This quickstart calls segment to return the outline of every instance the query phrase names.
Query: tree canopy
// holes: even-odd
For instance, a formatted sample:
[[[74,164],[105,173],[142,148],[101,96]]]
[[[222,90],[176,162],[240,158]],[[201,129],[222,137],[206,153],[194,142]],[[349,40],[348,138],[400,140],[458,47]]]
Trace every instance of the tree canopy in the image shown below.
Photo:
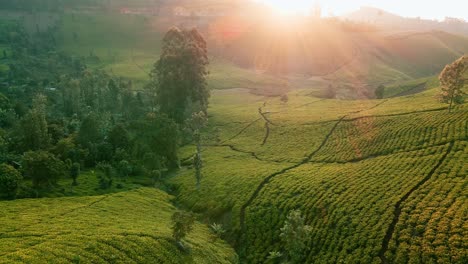
[[[463,89],[466,82],[464,75],[468,69],[468,56],[463,56],[451,64],[446,66],[440,75],[439,78],[441,85],[441,100],[444,102],[449,104],[449,111],[451,111],[453,103],[458,104],[463,103],[466,92]]]
[[[155,64],[151,73],[152,81],[151,87],[156,91],[157,97],[156,101],[161,111],[180,124],[184,122],[187,117],[185,113],[189,112],[189,115],[197,110],[201,110],[206,112],[208,105],[208,99],[210,95],[206,79],[208,72],[207,68],[208,64],[207,45],[201,34],[195,29],[187,31],[178,29],[174,27],[167,32],[163,38],[162,53],[159,59]],[[199,109],[186,109],[190,105],[196,105]]]

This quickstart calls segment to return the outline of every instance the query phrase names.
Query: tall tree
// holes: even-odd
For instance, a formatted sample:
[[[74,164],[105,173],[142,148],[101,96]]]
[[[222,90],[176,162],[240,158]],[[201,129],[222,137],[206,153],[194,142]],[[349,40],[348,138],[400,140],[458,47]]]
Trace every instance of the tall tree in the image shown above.
[[[209,63],[206,42],[199,32],[195,29],[188,31],[172,28],[165,35],[163,39],[162,52],[160,58],[155,64],[151,74],[152,81],[149,87],[157,92],[157,102],[161,111],[180,124],[185,120],[186,109],[189,102],[200,106],[200,110],[206,112],[208,105],[208,99],[210,95],[207,85],[206,77],[208,73],[207,67]]]
[[[461,104],[464,100],[464,95],[467,93],[463,90],[466,80],[464,75],[468,69],[468,56],[463,56],[451,64],[446,66],[440,75],[439,78],[441,85],[441,98],[444,103],[449,103],[449,113],[452,109],[453,103],[457,104]]]
[[[201,173],[202,165],[201,134],[201,130],[206,124],[208,120],[204,112],[200,111],[199,113],[193,113],[191,118],[187,122],[187,127],[191,132],[194,140],[196,144],[196,152],[194,156],[194,166],[196,171],[195,175],[196,179],[196,185],[198,190],[200,188],[201,178],[202,177]]]
[[[38,96],[34,98],[33,107],[26,116],[23,117],[21,121],[22,137],[23,150],[38,150],[45,149],[49,147],[50,139],[48,132],[48,127],[46,117],[46,97],[42,95],[38,95]]]
[[[310,240],[311,226],[305,225],[305,221],[302,215],[300,210],[292,210],[289,214],[281,231],[280,236],[285,245],[285,248],[288,254],[289,259],[294,263],[302,263],[303,253],[306,247],[306,243]]]

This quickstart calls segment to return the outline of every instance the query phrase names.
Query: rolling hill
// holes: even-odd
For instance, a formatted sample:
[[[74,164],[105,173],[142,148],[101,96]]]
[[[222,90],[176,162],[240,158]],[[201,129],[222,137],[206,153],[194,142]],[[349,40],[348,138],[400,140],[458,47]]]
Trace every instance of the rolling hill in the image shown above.
[[[433,88],[418,94],[382,100],[362,100],[352,101],[326,100],[310,97],[306,90],[289,92],[289,102],[251,95],[245,90],[219,91],[213,96],[209,129],[206,133],[204,152],[205,164],[201,189],[196,193],[191,169],[185,169],[170,181],[177,187],[179,201],[188,207],[230,227],[231,240],[246,263],[264,263],[270,252],[284,250],[279,238],[280,230],[289,211],[299,208],[306,217],[306,222],[313,228],[311,241],[305,254],[307,263],[392,263],[464,263],[467,259],[466,197],[467,172],[463,162],[467,157],[467,112],[465,104],[451,114],[434,97],[437,90]],[[184,153],[193,151],[189,146]]]
[[[187,241],[191,248],[191,254],[182,253],[174,244],[171,234],[171,216],[176,210],[170,202],[172,197],[161,191],[151,188],[141,188],[130,191],[99,196],[29,199],[0,202],[0,220],[2,224],[0,228],[0,263],[164,263],[205,263],[209,261],[216,263],[231,263],[236,259],[236,255],[231,248],[220,240],[215,243],[207,227],[197,222]]]
[[[290,210],[300,209],[312,231],[312,237],[304,253],[304,263],[468,263],[468,210],[467,206],[468,110],[465,104],[457,106],[451,114],[437,99],[439,84],[436,76],[446,64],[468,52],[468,41],[466,37],[440,31],[404,32],[382,32],[326,20],[298,22],[295,31],[280,24],[258,23],[234,36],[229,35],[229,45],[215,43],[217,36],[204,32],[212,48],[209,84],[212,89],[208,125],[202,133],[203,163],[201,189],[196,189],[192,159],[195,146],[185,145],[180,151],[183,167],[166,178],[170,195],[154,188],[141,188],[136,184],[97,195],[92,188],[97,185],[97,177],[75,188],[82,197],[58,197],[0,202],[0,263],[44,262],[105,263],[236,263],[238,255],[242,263],[266,263],[270,252],[285,252],[280,237],[280,230]],[[158,26],[158,17],[99,13],[64,14],[57,39],[61,51],[85,58],[89,67],[103,70],[134,81],[140,90],[148,80],[148,73],[159,55],[162,33]],[[187,240],[192,249],[191,255],[180,252],[171,239],[170,218],[177,208],[171,203],[199,214],[199,221]],[[226,241],[213,241],[207,226],[201,223],[221,223],[227,230]],[[337,98],[354,100],[323,99],[323,91],[330,85],[337,87]],[[383,83],[386,87],[384,99],[371,99],[373,90]]]

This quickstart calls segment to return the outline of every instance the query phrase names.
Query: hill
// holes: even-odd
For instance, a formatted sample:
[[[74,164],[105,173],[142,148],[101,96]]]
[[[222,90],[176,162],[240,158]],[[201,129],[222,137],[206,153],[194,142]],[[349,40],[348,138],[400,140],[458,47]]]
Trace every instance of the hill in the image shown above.
[[[0,228],[0,263],[42,263],[47,262],[64,263],[203,263],[210,261],[214,263],[232,263],[236,256],[232,249],[220,240],[213,242],[210,232],[206,226],[196,222],[194,230],[188,237],[187,242],[191,248],[191,254],[184,254],[176,246],[171,237],[171,216],[176,210],[170,202],[172,197],[161,191],[151,188],[142,188],[130,191],[99,196],[90,196],[82,197],[29,199],[0,202],[0,220],[2,224]]]
[[[369,7],[361,7],[360,9],[354,12],[347,14],[341,17],[354,21],[371,23],[381,28],[386,30],[409,31],[426,31],[439,30],[462,35],[468,36],[468,22],[461,19],[446,17],[444,21],[440,21],[417,18],[408,18],[393,14],[377,8]]]
[[[362,32],[350,31],[333,22],[299,24],[296,32],[284,27],[274,31],[269,30],[274,24],[267,26],[269,22],[249,22],[244,29],[226,39],[227,43],[219,42],[220,34],[239,19],[234,17],[227,21],[217,22],[217,18],[212,18],[213,27],[219,29],[201,29],[208,41],[212,58],[209,85],[214,89],[239,88],[248,88],[256,93],[279,95],[290,89],[315,87],[314,96],[323,96],[325,88],[332,84],[338,92],[338,97],[349,98],[364,98],[373,97],[374,90],[381,84],[392,85],[396,82],[407,81],[437,75],[446,64],[468,52],[468,38],[439,31],[428,32],[388,34],[380,31]],[[91,57],[89,62],[93,67],[102,68],[124,77],[132,79],[141,87],[148,79],[148,73],[159,55],[161,38],[163,33],[158,25],[162,23],[158,17],[112,14],[77,14],[64,16],[59,37],[61,49],[68,52],[82,56]],[[313,26],[305,32],[300,30],[307,25]],[[97,62],[92,56],[98,56]]]
[[[206,132],[202,186],[199,192],[195,191],[192,169],[186,169],[170,180],[177,188],[179,201],[192,210],[203,213],[230,228],[231,238],[243,260],[249,263],[264,263],[269,252],[284,250],[279,238],[279,232],[289,211],[299,208],[306,217],[306,223],[312,226],[312,239],[305,254],[306,263],[379,263],[385,259],[392,263],[465,263],[468,256],[465,246],[467,230],[464,224],[468,218],[467,211],[463,209],[466,199],[467,172],[463,165],[467,152],[467,108],[461,105],[454,114],[449,114],[446,107],[435,100],[435,88],[418,94],[383,100],[363,100],[353,101],[325,100],[308,96],[308,90],[290,92],[288,102],[251,95],[245,90],[218,91],[213,95],[209,128]],[[183,153],[191,153],[192,148],[188,147]]]

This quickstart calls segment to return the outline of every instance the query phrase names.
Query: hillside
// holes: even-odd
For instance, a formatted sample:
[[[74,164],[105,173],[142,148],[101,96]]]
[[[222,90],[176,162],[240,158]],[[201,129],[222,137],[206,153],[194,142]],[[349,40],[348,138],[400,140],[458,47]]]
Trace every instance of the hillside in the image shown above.
[[[440,21],[417,18],[408,18],[393,14],[377,8],[371,7],[362,7],[358,10],[344,15],[341,17],[354,21],[371,23],[381,28],[386,30],[409,31],[425,31],[440,30],[456,34],[468,36],[468,22],[461,19],[446,17],[444,21]]]
[[[456,104],[451,111],[439,99],[441,89],[438,77],[444,66],[468,52],[468,37],[442,31],[385,31],[365,24],[333,19],[279,18],[264,14],[245,19],[239,14],[217,15],[163,16],[120,12],[121,7],[142,11],[149,4],[185,5],[197,10],[212,7],[226,8],[225,1],[86,0],[84,5],[53,16],[24,13],[26,28],[0,20],[0,79],[0,189],[0,199],[18,199],[0,201],[0,263],[284,263],[291,257],[281,233],[291,211],[300,209],[309,239],[300,253],[301,263],[422,263],[468,264],[468,170],[468,109],[466,103]],[[196,218],[193,230],[184,238],[173,237],[174,213],[180,210],[193,213]],[[197,24],[208,45],[208,53],[199,34],[171,30],[173,44],[161,45],[169,24],[188,27]],[[149,84],[150,72],[161,55],[157,82]],[[374,90],[383,84],[383,99],[375,99]],[[19,19],[16,11],[7,19]],[[205,84],[204,71],[210,71]],[[206,55],[211,63],[205,68]],[[383,14],[391,20],[399,17]]]
[[[232,263],[236,256],[232,249],[220,240],[214,243],[207,227],[199,223],[195,225],[194,232],[189,235],[187,241],[191,248],[191,254],[184,255],[174,244],[172,238],[170,217],[176,210],[170,202],[172,197],[161,191],[151,188],[143,188],[130,191],[99,196],[92,196],[69,198],[47,198],[0,202],[0,263],[122,263],[205,263],[209,261],[216,263]]]
[[[443,32],[400,33],[388,35],[381,32],[361,32],[345,31],[336,25],[325,22],[320,25],[311,24],[312,28],[306,32],[298,33],[305,25],[300,24],[296,33],[287,33],[285,28],[266,33],[263,23],[252,25],[234,37],[229,37],[229,45],[220,45],[219,36],[210,30],[204,31],[212,57],[209,84],[213,89],[240,88],[247,88],[261,94],[283,94],[287,89],[315,87],[314,96],[322,96],[324,88],[331,84],[338,90],[338,97],[349,98],[372,98],[374,89],[382,84],[391,85],[398,82],[437,75],[445,65],[464,54],[468,53],[468,38]],[[103,68],[117,75],[133,79],[140,87],[148,78],[148,73],[159,55],[162,33],[158,25],[160,19],[151,17],[110,14],[96,16],[83,14],[64,17],[59,38],[62,49],[73,54],[84,56],[97,55],[99,60],[90,59],[89,63],[94,67]],[[235,22],[237,18],[233,18],[227,22],[223,22],[221,30]]]
[[[468,256],[465,246],[467,234],[466,187],[467,172],[463,164],[467,157],[467,108],[461,105],[452,115],[448,113],[445,105],[439,104],[434,98],[435,88],[419,94],[384,100],[351,101],[325,100],[308,96],[306,91],[289,92],[289,102],[250,95],[244,90],[221,91],[215,93],[212,101],[210,127],[206,134],[204,151],[205,163],[201,192],[195,193],[191,169],[186,169],[170,181],[179,189],[178,199],[191,209],[205,214],[231,228],[232,239],[242,258],[249,263],[263,263],[270,252],[283,250],[279,240],[279,231],[288,212],[300,208],[306,217],[306,222],[313,227],[312,240],[306,253],[308,263],[360,263],[378,263],[384,257],[392,263],[427,263],[435,260],[441,263],[465,263]],[[450,228],[440,230],[442,225]]]

